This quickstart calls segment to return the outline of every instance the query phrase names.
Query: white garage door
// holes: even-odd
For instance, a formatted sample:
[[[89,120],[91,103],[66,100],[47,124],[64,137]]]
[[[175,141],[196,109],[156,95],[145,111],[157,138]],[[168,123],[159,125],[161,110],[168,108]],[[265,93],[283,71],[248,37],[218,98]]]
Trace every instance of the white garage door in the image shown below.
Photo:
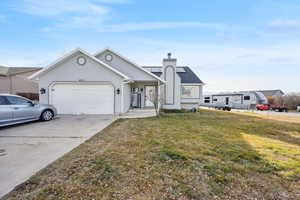
[[[51,94],[51,102],[57,109],[59,114],[72,114],[76,115],[81,114],[114,114],[114,88],[110,85],[96,85],[90,84],[92,85],[80,84],[56,84],[52,87]]]

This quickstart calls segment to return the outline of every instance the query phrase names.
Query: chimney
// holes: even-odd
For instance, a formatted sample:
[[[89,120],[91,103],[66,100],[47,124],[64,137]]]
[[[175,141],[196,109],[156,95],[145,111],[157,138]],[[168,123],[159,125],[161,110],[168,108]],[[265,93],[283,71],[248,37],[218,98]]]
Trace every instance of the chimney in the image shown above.
[[[173,58],[171,53],[168,53],[167,55],[168,57],[163,59],[162,78],[166,81],[164,85],[165,101],[164,103],[168,105],[174,105],[175,103],[175,93],[177,94],[174,88],[175,88],[177,83],[175,84],[176,81],[178,81],[178,79],[176,79],[176,67],[177,59]]]
[[[167,54],[167,58],[164,58],[163,61],[163,67],[170,66],[171,66],[175,67],[176,70],[176,67],[177,59],[173,58],[172,59],[172,55],[173,54],[169,53]]]

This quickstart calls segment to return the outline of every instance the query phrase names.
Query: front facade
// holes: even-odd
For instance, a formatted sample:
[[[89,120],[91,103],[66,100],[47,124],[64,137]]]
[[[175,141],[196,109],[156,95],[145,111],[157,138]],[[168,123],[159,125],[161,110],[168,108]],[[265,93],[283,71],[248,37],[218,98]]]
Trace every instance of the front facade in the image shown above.
[[[34,75],[30,78],[38,81],[40,94],[40,103],[53,104],[57,109],[59,114],[120,114],[125,113],[132,108],[152,108],[156,105],[158,108],[173,109],[179,109],[183,108],[183,104],[198,106],[201,99],[203,83],[199,80],[197,84],[186,83],[186,87],[185,96],[182,96],[181,88],[185,85],[178,74],[175,59],[168,58],[163,60],[164,71],[159,77],[146,67],[142,67],[110,49],[105,49],[94,56],[80,49],[76,49]],[[195,93],[193,86],[197,88],[196,96],[190,100],[182,97],[189,97],[190,93]]]
[[[36,100],[38,99],[38,83],[34,81],[28,79],[28,77],[32,75],[38,71],[42,69],[41,68],[31,67],[8,67],[0,66],[0,93],[7,93],[12,94],[19,95],[30,98]]]

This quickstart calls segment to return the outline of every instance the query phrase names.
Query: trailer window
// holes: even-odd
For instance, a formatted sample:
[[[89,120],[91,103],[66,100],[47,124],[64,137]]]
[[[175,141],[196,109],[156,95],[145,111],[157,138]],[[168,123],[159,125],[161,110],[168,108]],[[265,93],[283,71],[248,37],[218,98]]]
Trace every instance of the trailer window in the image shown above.
[[[244,96],[244,100],[250,100],[250,96]]]
[[[205,99],[204,102],[205,103],[210,103],[210,100],[209,99]]]
[[[213,99],[214,102],[217,102],[219,100],[217,99]]]

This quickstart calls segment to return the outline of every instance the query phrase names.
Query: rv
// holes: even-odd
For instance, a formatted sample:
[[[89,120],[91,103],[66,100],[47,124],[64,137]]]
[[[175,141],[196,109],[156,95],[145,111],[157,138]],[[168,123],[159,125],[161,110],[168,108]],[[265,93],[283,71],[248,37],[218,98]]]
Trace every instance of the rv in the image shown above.
[[[245,109],[255,109],[256,105],[259,104],[267,104],[268,102],[267,98],[263,95],[263,93],[255,91],[241,91],[243,92],[223,93],[208,95],[204,95],[204,100],[203,98],[202,106],[220,108],[224,108]]]

